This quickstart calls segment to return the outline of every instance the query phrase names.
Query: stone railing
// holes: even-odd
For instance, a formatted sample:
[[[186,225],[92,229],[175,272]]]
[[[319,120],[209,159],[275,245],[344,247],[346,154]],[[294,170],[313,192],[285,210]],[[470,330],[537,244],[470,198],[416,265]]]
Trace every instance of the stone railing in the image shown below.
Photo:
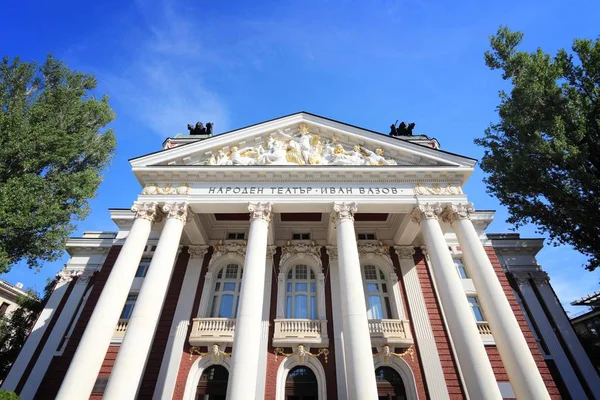
[[[127,319],[120,319],[117,324],[117,325],[113,334],[113,339],[122,340],[125,335],[125,333],[127,329],[129,320]]]
[[[372,343],[376,345],[379,344],[412,344],[413,340],[408,320],[386,319],[380,320],[369,320],[368,323]]]
[[[307,344],[328,346],[327,324],[327,320],[292,319],[276,319],[274,332],[273,343],[274,346],[290,346],[294,344]]]
[[[193,324],[189,339],[190,345],[194,346],[211,345],[217,342],[233,343],[236,319],[221,318],[193,318]]]
[[[477,321],[477,325],[480,335],[485,336],[491,336],[492,334],[491,330],[487,321]]]

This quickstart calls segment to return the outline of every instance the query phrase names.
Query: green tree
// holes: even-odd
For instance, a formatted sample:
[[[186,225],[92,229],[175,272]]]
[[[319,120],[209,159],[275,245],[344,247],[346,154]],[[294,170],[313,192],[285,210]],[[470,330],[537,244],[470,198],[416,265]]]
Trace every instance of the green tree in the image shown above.
[[[548,233],[554,244],[569,244],[588,257],[588,269],[592,270],[600,264],[600,49],[600,39],[594,40],[574,39],[571,53],[561,50],[553,57],[538,49],[534,52],[516,51],[524,36],[503,26],[490,39],[492,49],[484,54],[487,67],[501,70],[503,79],[510,83],[510,93],[500,91],[499,122],[490,124],[483,138],[476,139],[475,143],[486,148],[480,167],[489,174],[485,180],[489,193],[494,194],[510,213],[508,221],[518,227],[528,223],[536,224],[540,231]]]
[[[73,221],[84,218],[89,212],[88,200],[93,197],[102,179],[101,171],[106,167],[112,157],[116,144],[113,132],[103,128],[115,118],[106,96],[97,99],[92,93],[98,83],[93,76],[68,69],[62,62],[49,56],[43,66],[5,57],[0,63],[0,273],[5,272],[18,261],[26,261],[30,267],[39,267],[41,262],[56,260],[61,254],[67,237],[74,229]]]

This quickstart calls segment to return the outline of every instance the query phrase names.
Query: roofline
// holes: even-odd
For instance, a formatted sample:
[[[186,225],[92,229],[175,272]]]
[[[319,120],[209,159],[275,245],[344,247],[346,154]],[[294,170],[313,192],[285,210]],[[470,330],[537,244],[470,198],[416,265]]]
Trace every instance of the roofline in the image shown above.
[[[263,124],[301,114],[305,114],[326,120],[369,132],[390,138],[390,136],[376,131],[326,117],[305,111],[301,111],[274,118],[256,123],[217,134],[202,140],[202,142],[209,141],[214,138],[241,130],[246,129]],[[400,140],[432,150],[467,159],[477,162],[479,161],[474,158],[439,149],[434,149],[428,146],[400,138],[394,138]],[[196,143],[199,141],[194,141],[189,143],[185,143],[169,149],[163,149],[132,158],[128,160],[130,162],[140,158],[156,154],[176,148],[180,149],[182,147]],[[171,137],[167,137],[166,141]],[[430,139],[434,141],[438,139]]]

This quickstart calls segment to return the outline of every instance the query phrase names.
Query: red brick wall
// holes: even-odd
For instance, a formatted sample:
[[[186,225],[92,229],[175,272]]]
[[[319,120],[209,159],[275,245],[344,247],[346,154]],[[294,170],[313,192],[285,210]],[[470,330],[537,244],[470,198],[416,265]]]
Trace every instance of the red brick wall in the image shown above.
[[[111,371],[116,359],[120,346],[109,346],[101,367],[98,377],[104,377],[109,378]],[[101,400],[103,396],[103,393],[92,393],[90,397],[91,400]]]
[[[446,330],[439,305],[433,287],[432,279],[426,264],[425,258],[420,249],[416,249],[414,259],[428,314],[432,329],[433,335],[435,339],[446,383],[451,399],[456,400],[465,398],[461,380],[458,373],[457,366],[450,344],[449,337]]]
[[[532,354],[552,399],[561,399],[559,391],[545,362],[541,353],[538,348],[535,340],[511,287],[494,250],[490,245],[485,247],[486,252],[502,286],[517,320],[528,344]],[[497,349],[495,346],[485,346],[495,374],[498,381],[508,381],[508,377],[505,370]]]
[[[94,277],[94,285],[77,322],[65,350],[62,355],[54,358],[50,364],[47,372],[42,381],[35,398],[38,399],[47,399],[54,398],[58,391],[81,338],[89,320],[103,288],[121,249],[121,246],[113,246],[110,250],[104,263],[101,269]]]

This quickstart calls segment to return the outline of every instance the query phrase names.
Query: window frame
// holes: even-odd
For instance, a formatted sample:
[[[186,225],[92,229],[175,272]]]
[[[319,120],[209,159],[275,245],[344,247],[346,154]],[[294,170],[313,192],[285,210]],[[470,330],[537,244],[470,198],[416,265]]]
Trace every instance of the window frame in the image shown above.
[[[471,310],[476,322],[487,322],[487,320],[485,316],[485,314],[477,296],[475,295],[469,295],[468,294],[467,299],[471,308]],[[480,320],[475,310],[476,309],[477,309],[480,315],[481,319]]]
[[[136,304],[138,296],[138,292],[132,292],[128,294],[125,304],[123,306],[120,316],[119,320],[128,320],[130,319]],[[128,309],[128,313],[126,313],[126,309]],[[128,306],[130,306],[129,310]]]
[[[239,300],[241,289],[243,274],[243,265],[235,262],[226,262],[219,268],[215,270],[216,277],[213,279],[209,305],[207,312],[209,318],[221,318],[236,319],[239,308]],[[230,316],[221,316],[221,312],[223,305],[222,301],[224,296],[233,296]],[[235,278],[226,275],[229,273],[229,268],[234,266],[236,267]],[[229,285],[233,283],[235,288],[232,290],[225,290],[225,284]]]
[[[394,297],[390,296],[390,290],[393,293],[390,283],[383,269],[374,263],[366,263],[361,266],[361,274],[365,299],[365,303],[367,310],[367,316],[368,320],[396,319],[394,315],[394,311],[392,304]],[[377,297],[379,300],[379,304],[382,317],[380,318],[376,318],[371,315],[370,297]],[[367,278],[366,268],[373,267],[375,271],[375,278]],[[368,290],[368,285],[377,285],[377,291],[372,291]]]
[[[458,256],[453,256],[453,262],[458,274],[461,279],[471,279],[466,268],[466,266],[462,257]]]
[[[286,272],[285,289],[285,319],[302,319],[317,320],[318,315],[317,290],[317,278],[312,268],[305,264],[295,264]],[[298,316],[299,312],[296,308],[298,304],[298,299],[301,295],[306,298],[306,317]],[[306,268],[306,278],[298,277],[300,266]],[[298,285],[306,285],[306,290],[298,290]]]

